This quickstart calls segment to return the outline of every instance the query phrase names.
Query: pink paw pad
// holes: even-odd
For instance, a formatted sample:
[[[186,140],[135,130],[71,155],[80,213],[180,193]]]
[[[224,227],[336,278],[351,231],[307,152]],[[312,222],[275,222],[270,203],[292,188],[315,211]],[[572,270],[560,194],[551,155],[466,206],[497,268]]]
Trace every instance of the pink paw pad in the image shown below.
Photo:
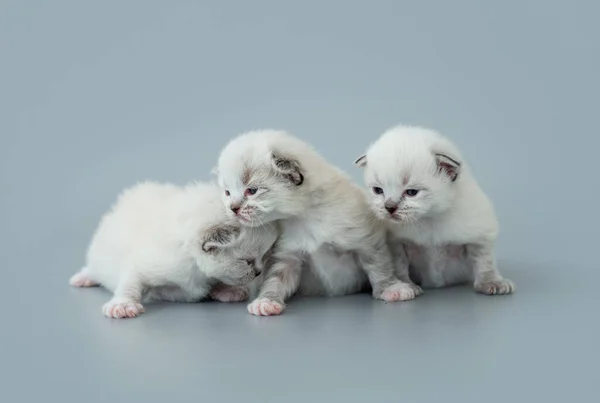
[[[406,284],[395,284],[384,289],[381,295],[381,299],[387,302],[393,302],[410,300],[414,299],[417,295],[415,291],[410,285]]]
[[[248,305],[248,310],[250,314],[258,316],[267,316],[278,315],[282,313],[284,309],[284,306],[278,302],[271,300],[267,298],[258,298]]]
[[[512,281],[505,279],[494,281],[476,284],[475,287],[476,291],[488,295],[505,295],[513,293],[515,289],[515,285]]]
[[[120,319],[125,318],[132,318],[136,317],[145,312],[145,310],[141,304],[133,302],[109,302],[104,305],[102,310],[105,316],[112,318]]]

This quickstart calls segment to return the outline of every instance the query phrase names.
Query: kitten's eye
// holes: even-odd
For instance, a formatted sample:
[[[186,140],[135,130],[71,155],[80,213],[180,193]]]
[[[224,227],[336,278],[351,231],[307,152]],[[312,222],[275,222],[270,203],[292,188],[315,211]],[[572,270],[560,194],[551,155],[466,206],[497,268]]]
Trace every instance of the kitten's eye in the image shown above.
[[[373,187],[372,189],[373,193],[377,194],[378,195],[384,194],[383,193],[383,189],[379,187]]]
[[[258,189],[253,187],[251,188],[247,188],[245,191],[245,195],[252,195],[256,194],[256,193]]]
[[[225,190],[225,194],[226,196],[230,196],[230,192],[227,190]]]
[[[407,189],[405,192],[406,195],[410,197],[412,197],[416,196],[419,192],[419,190],[415,189]]]

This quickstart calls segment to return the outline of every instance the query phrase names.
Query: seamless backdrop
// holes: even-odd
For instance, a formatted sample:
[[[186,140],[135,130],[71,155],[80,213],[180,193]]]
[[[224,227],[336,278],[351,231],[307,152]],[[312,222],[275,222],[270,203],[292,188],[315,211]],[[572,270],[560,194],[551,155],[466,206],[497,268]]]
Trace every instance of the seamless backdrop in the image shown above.
[[[598,107],[600,56],[597,2],[587,1],[296,1],[5,1],[0,2],[0,259],[3,278],[0,355],[0,397],[6,402],[61,401],[239,401],[286,402],[331,401],[431,402],[444,398],[465,401],[575,401],[591,394],[597,381],[599,284],[598,257]],[[138,319],[119,321],[104,319],[99,308],[110,295],[102,290],[71,290],[66,281],[83,264],[85,248],[100,217],[122,188],[145,178],[182,184],[195,179],[206,180],[226,139],[242,131],[259,128],[285,128],[315,145],[327,158],[361,181],[361,173],[351,163],[384,129],[399,123],[420,124],[440,130],[458,143],[481,184],[495,203],[502,228],[497,253],[502,272],[517,283],[517,294],[505,298],[477,296],[467,287],[429,292],[411,303],[385,304],[362,295],[331,299],[297,299],[280,318],[257,318],[247,315],[244,304],[156,304]]]

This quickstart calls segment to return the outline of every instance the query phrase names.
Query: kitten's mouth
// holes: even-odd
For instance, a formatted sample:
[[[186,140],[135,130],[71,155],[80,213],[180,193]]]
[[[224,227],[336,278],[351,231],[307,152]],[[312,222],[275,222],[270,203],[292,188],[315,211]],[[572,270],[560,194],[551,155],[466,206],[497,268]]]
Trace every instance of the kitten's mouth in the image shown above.
[[[405,213],[395,212],[392,214],[388,214],[388,219],[394,222],[402,222],[407,221],[408,217],[408,214]]]
[[[258,226],[260,222],[259,220],[256,220],[256,216],[255,212],[252,208],[251,210],[247,210],[243,211],[236,215],[236,217],[241,224],[248,226]]]

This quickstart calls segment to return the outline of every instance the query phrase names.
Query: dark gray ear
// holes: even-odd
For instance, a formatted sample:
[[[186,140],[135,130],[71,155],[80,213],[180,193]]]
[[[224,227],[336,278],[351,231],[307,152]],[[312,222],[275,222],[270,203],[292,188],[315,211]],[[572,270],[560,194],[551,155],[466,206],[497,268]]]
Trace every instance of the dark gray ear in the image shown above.
[[[367,162],[366,155],[362,155],[354,161],[354,164],[361,168],[363,168],[366,166]]]
[[[235,241],[239,236],[241,231],[240,227],[235,227],[237,226],[223,224],[223,225],[213,227],[208,230],[207,231],[202,241],[202,250],[209,253],[214,253],[220,248],[222,248]]]
[[[438,168],[438,172],[442,173],[449,177],[453,183],[458,177],[460,172],[461,163],[458,161],[449,157],[449,156],[442,154],[435,154],[437,166]]]
[[[275,171],[281,176],[287,179],[295,185],[300,186],[304,182],[304,178],[300,164],[298,161],[292,158],[286,157],[275,152],[272,152],[272,164]]]

